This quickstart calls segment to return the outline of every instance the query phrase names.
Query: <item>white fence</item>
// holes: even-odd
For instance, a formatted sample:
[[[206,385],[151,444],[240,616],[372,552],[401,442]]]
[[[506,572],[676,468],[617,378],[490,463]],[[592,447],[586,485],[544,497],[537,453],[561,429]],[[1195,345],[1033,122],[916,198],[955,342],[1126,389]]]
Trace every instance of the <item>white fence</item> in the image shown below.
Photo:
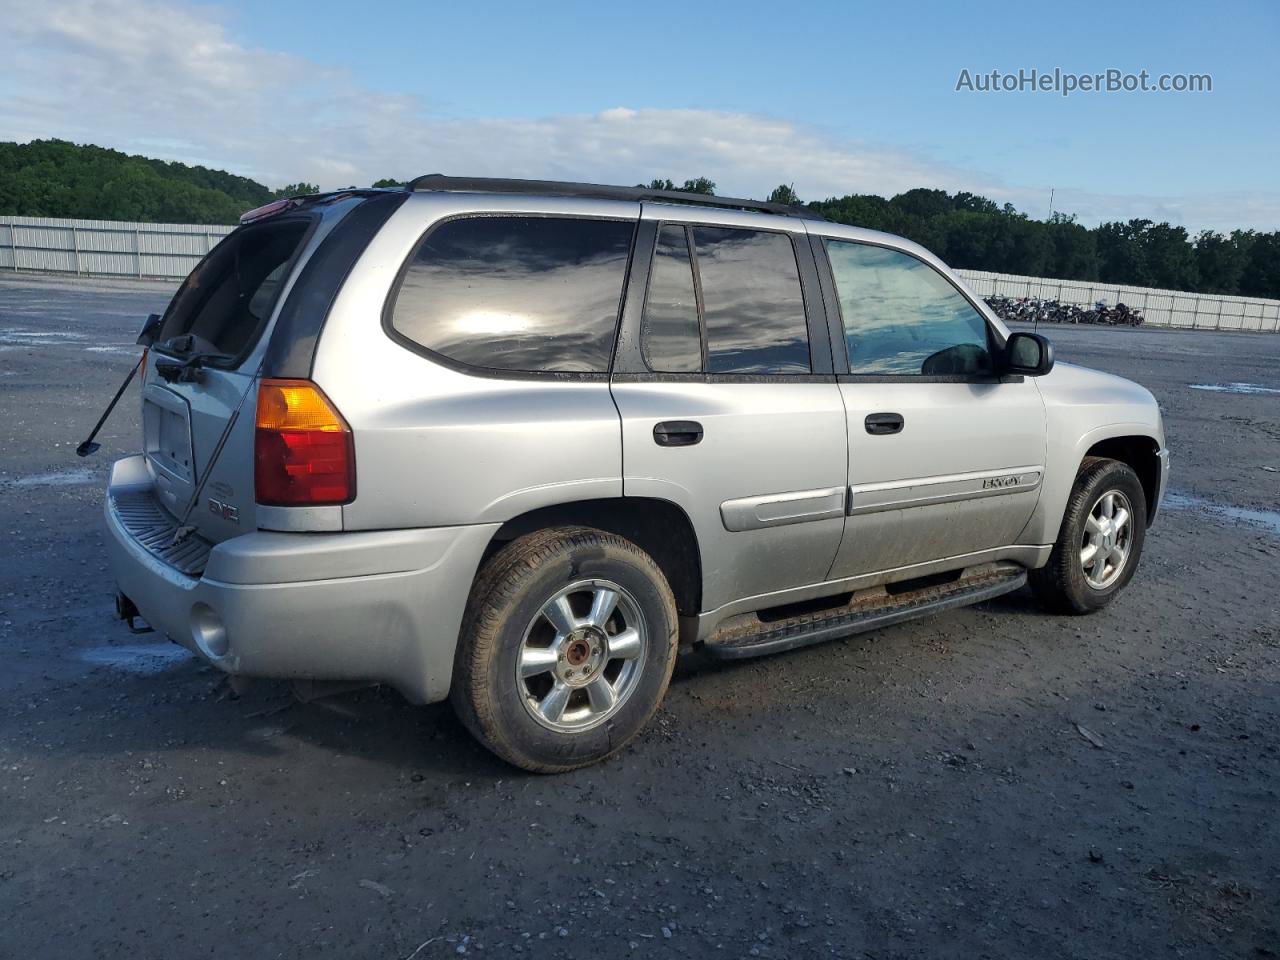
[[[0,216],[0,268],[39,272],[59,272],[94,276],[175,279],[184,278],[200,259],[233,228],[213,225],[184,225]]]
[[[202,256],[233,228],[225,226],[158,224],[23,217],[0,217],[0,269],[113,277],[179,279],[186,276]],[[1029,297],[1052,299],[1089,308],[1102,299],[1113,305],[1122,302],[1141,311],[1147,324],[1165,327],[1280,332],[1280,300],[1202,294],[1080,281],[1033,278],[971,270],[958,271],[980,296]]]
[[[1204,294],[1083,281],[1034,278],[972,270],[956,270],[980,296],[1048,299],[1090,308],[1101,299],[1111,306],[1121,302],[1138,310],[1147,324],[1164,327],[1272,332],[1280,331],[1280,300]]]

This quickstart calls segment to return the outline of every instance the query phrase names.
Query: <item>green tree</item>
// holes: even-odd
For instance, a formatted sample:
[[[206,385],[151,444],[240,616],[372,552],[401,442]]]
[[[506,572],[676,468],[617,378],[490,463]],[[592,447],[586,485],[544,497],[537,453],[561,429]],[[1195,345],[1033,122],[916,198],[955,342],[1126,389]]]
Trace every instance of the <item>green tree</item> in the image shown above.
[[[1132,220],[1127,223],[1112,222],[1101,224],[1095,231],[1096,242],[1099,261],[1099,279],[1107,283],[1121,283],[1139,286],[1153,286],[1153,276],[1147,263],[1145,250],[1141,242],[1141,235],[1152,222],[1148,220]]]
[[[1049,276],[1062,279],[1097,280],[1099,276],[1099,261],[1096,238],[1093,232],[1075,222],[1074,216],[1055,213],[1045,225],[1053,252],[1047,272]]]
[[[792,206],[800,206],[801,202],[794,190],[793,185],[782,184],[775,188],[771,192],[767,198],[768,202]]]
[[[943,215],[955,209],[954,201],[945,191],[937,189],[916,188],[895,196],[889,201],[892,205],[910,216],[926,220]]]
[[[680,190],[684,192],[707,195],[714,195],[716,184],[708,178],[700,176],[694,179],[685,180]]]
[[[1280,231],[1267,233],[1253,233],[1249,246],[1246,264],[1240,280],[1239,294],[1246,296],[1272,298],[1280,298]]]
[[[290,183],[274,192],[275,198],[284,198],[317,194],[321,192],[317,185],[305,182]]]
[[[1234,295],[1238,292],[1243,274],[1249,261],[1249,251],[1253,237],[1252,232],[1236,231],[1229,236],[1209,230],[1203,230],[1197,236],[1194,247],[1200,289],[1206,292]]]
[[[655,178],[647,183],[636,184],[636,188],[660,191],[677,191],[709,195],[714,195],[715,183],[706,177],[699,177],[694,179],[688,179],[678,186],[671,179]]]
[[[36,140],[26,144],[0,143],[0,213],[39,216],[203,223],[235,223],[242,211],[266,203],[273,195],[268,188],[251,180],[221,171],[151,159],[90,145],[79,145],[59,140]]]
[[[1162,288],[1188,290],[1197,289],[1199,280],[1195,254],[1185,228],[1167,223],[1156,223],[1150,225],[1143,233],[1139,241],[1144,245],[1148,267],[1155,285]]]
[[[374,188],[392,188],[404,186],[407,181],[385,178],[374,181],[371,186]]]

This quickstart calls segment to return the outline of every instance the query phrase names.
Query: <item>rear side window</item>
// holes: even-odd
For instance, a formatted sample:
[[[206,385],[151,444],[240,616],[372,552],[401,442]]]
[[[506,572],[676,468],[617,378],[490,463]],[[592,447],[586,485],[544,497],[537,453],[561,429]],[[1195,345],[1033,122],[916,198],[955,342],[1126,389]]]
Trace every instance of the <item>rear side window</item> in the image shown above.
[[[699,226],[693,229],[705,316],[709,373],[782,374],[810,373],[811,369],[806,322],[797,262],[790,237],[783,233]]]
[[[659,372],[698,372],[702,370],[702,347],[695,285],[686,229],[683,225],[667,224],[658,233],[645,304],[641,341],[643,356],[650,369]]]
[[[176,336],[191,335],[194,339],[191,352],[218,354],[230,358],[239,357],[252,347],[270,314],[294,256],[304,239],[311,221],[295,219],[250,225],[233,232],[190,274],[172,301],[159,337],[162,342]]]
[[[807,325],[796,256],[790,237],[781,233],[734,228],[666,224],[659,233],[644,314],[642,349],[647,365],[656,372],[702,372],[702,339],[705,335],[706,372],[728,374],[787,375],[811,373]],[[692,237],[692,249],[685,238]]]
[[[410,341],[466,365],[517,371],[605,373],[609,370],[625,274],[634,230],[633,222],[577,218],[488,216],[451,220],[430,231],[408,266],[396,296],[391,319],[392,328]]]
[[[841,313],[852,375],[989,375],[993,369],[986,321],[952,284],[929,264],[902,252],[862,243],[828,240],[826,245]]]

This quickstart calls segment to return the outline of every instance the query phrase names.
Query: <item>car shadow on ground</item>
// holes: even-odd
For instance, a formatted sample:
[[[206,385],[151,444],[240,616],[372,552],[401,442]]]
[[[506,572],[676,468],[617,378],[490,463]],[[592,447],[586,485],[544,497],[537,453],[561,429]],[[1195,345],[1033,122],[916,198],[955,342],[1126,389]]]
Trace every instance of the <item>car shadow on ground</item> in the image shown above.
[[[302,701],[287,682],[253,680],[239,693],[219,670],[185,656],[161,670],[144,675],[120,674],[109,667],[94,668],[88,683],[110,676],[114,701],[133,705],[129,709],[110,711],[111,736],[87,738],[83,750],[143,754],[196,748],[268,758],[310,749],[336,756],[354,756],[394,770],[438,778],[508,779],[525,775],[493,756],[470,736],[447,702],[414,706],[389,687],[368,687]],[[929,617],[764,658],[720,661],[697,648],[678,657],[672,679],[673,690],[695,690],[713,679],[753,686],[759,668],[781,670],[787,658],[822,657],[838,646],[843,656],[860,659],[879,644],[908,644],[923,623],[956,615],[952,610]],[[1043,614],[1026,589],[972,607],[992,615]],[[792,668],[809,669],[812,665],[792,659]],[[128,648],[128,639],[120,638],[112,647]]]

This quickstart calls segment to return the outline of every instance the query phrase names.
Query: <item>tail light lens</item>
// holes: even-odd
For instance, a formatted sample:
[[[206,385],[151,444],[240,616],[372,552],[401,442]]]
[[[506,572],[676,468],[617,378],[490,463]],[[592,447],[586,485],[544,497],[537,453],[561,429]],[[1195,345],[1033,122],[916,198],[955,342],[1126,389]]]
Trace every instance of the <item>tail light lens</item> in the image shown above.
[[[355,463],[353,437],[349,426],[321,390],[310,381],[265,379],[259,385],[256,419],[255,446],[255,481],[256,501],[262,505],[291,506],[337,505],[353,501],[355,494]]]

